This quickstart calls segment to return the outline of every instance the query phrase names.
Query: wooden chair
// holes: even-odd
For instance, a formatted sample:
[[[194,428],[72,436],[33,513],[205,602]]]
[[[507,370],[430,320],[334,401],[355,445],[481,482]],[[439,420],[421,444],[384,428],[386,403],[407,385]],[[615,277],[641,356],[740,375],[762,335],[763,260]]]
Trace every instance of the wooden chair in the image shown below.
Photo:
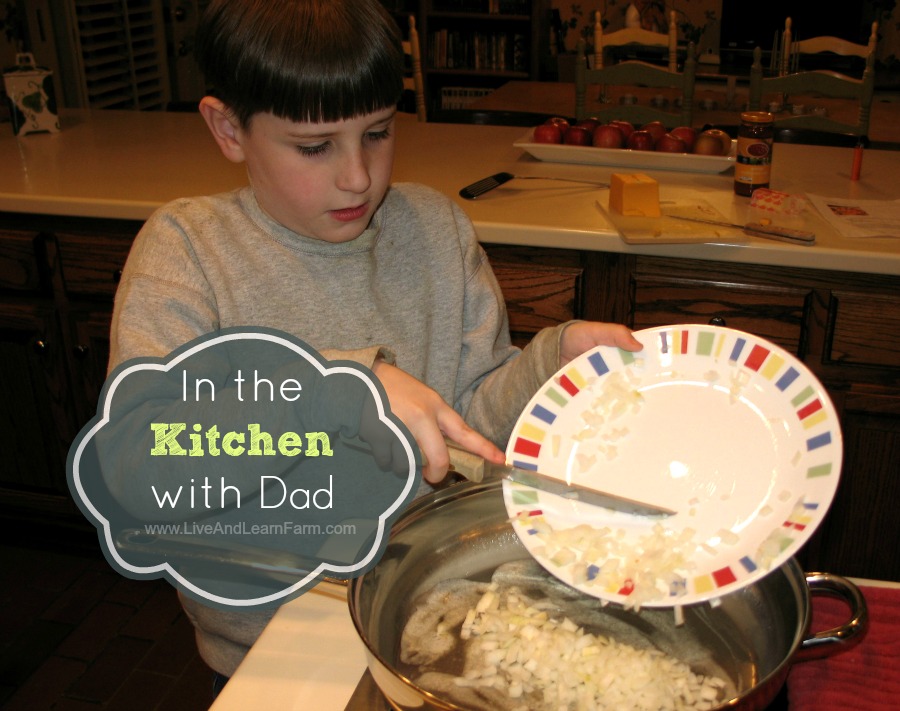
[[[589,69],[585,61],[578,59],[584,56],[585,44],[582,39],[578,46],[575,70],[575,117],[579,120],[587,118],[589,113],[602,120],[618,118],[637,123],[644,123],[655,120],[662,121],[668,128],[677,125],[691,125],[692,118],[696,68],[696,61],[693,42],[689,45],[683,71],[679,72],[640,61],[626,61],[606,67]],[[590,112],[586,108],[587,89],[590,84],[605,86],[636,86],[681,89],[681,113],[670,112],[653,106],[636,104],[626,105],[610,104],[608,108]]]
[[[872,23],[870,35],[866,44],[858,44],[839,38],[831,36],[821,36],[803,40],[795,40],[792,25],[792,20],[789,16],[786,20],[779,51],[778,74],[782,76],[791,73],[795,73],[800,70],[801,56],[828,53],[844,57],[859,57],[865,60],[875,52],[878,38],[878,21]]]
[[[860,80],[837,72],[822,70],[796,72],[776,77],[763,77],[761,57],[761,50],[758,46],[754,51],[754,59],[751,69],[748,109],[761,111],[763,104],[763,95],[773,93],[785,95],[814,94],[835,98],[855,100],[858,104],[857,119],[854,124],[840,122],[823,115],[793,115],[786,117],[776,117],[776,128],[790,127],[835,133],[844,133],[865,138],[868,134],[871,108],[874,94],[874,52],[866,57],[866,67]]]
[[[639,28],[626,28],[607,34],[603,34],[600,11],[595,11],[594,34],[594,69],[603,68],[604,64],[603,55],[604,49],[610,47],[631,45],[649,47],[662,47],[668,49],[668,69],[673,72],[677,71],[677,34],[676,13],[671,11],[668,33],[659,33]]]
[[[414,96],[416,113],[419,121],[424,123],[427,119],[424,84],[422,69],[419,39],[416,27],[416,21],[414,15],[409,15],[409,24],[408,39],[402,42],[403,50],[411,69],[403,80],[404,91],[410,91]]]

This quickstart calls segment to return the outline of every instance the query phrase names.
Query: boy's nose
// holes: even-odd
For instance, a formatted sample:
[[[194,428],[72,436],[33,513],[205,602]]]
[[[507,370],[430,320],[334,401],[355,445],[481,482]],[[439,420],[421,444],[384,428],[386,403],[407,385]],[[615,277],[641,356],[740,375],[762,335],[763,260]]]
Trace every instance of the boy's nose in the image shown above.
[[[348,155],[343,163],[337,179],[337,185],[340,189],[355,192],[363,192],[370,186],[371,182],[368,164],[363,154],[361,152]]]

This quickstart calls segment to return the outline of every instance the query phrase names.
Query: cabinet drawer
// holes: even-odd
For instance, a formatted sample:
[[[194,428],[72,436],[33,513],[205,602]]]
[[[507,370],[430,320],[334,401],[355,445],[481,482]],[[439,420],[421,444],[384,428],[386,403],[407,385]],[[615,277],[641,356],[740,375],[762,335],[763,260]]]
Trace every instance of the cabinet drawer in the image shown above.
[[[120,276],[131,246],[131,239],[123,237],[119,239],[107,236],[78,235],[62,233],[57,233],[60,269],[66,291],[69,295],[114,296]]]
[[[876,295],[835,290],[832,294],[831,308],[833,319],[833,329],[829,357],[831,362],[900,368],[900,297],[888,295]]]
[[[581,286],[582,270],[576,267],[527,265],[521,264],[498,263],[492,265],[506,302],[511,332],[517,342],[528,339],[543,328],[555,325],[576,318]]]
[[[782,288],[769,285],[737,284],[732,283],[712,285],[708,282],[690,279],[669,278],[659,275],[635,275],[633,282],[633,302],[632,327],[636,330],[679,323],[715,323],[747,332],[768,339],[796,355],[800,355],[803,332],[803,322],[810,294],[807,288]]]
[[[37,257],[37,245],[38,237],[36,233],[5,230],[0,230],[0,289],[6,289],[23,292],[39,292],[45,284],[42,278],[43,271]]]

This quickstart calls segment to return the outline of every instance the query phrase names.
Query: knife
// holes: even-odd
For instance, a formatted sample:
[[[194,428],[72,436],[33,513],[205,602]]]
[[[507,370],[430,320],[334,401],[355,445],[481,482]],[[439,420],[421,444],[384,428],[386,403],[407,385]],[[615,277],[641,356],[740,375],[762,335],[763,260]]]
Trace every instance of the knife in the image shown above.
[[[815,244],[815,236],[813,232],[753,222],[743,224],[686,216],[669,214],[668,217],[682,220],[741,229],[748,234],[765,238],[772,239],[808,246]]]
[[[485,479],[501,478],[571,500],[635,515],[665,517],[675,514],[674,510],[612,494],[574,483],[568,483],[558,478],[532,470],[524,469],[507,464],[495,464],[469,452],[449,441],[447,441],[452,470],[470,481],[479,482]]]

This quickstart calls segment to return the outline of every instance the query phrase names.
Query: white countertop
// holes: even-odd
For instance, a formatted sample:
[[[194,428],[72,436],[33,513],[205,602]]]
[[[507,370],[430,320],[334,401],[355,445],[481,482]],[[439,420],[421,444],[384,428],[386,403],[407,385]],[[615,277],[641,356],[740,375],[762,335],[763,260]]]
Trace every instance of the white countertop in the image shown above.
[[[349,612],[344,588],[325,583],[282,606],[236,672],[211,707],[212,711],[242,711],[260,707],[263,699],[266,711],[343,711],[366,668],[366,660],[362,643],[354,628]]]
[[[511,145],[527,133],[522,127],[480,126],[418,123],[412,116],[398,115],[395,180],[427,183],[455,199],[470,215],[482,242],[567,248],[900,275],[900,238],[852,240],[840,236],[815,214],[811,222],[819,240],[814,247],[800,247],[756,238],[742,245],[705,244],[633,246],[624,243],[595,205],[601,193],[596,187],[556,182],[529,181],[502,187],[476,201],[465,201],[456,195],[461,187],[496,172],[605,180],[616,168],[538,162]],[[247,182],[243,167],[229,162],[220,154],[199,114],[68,110],[61,115],[62,132],[13,137],[10,126],[0,125],[0,210],[6,211],[134,219],[145,219],[156,207],[176,197],[229,190]],[[814,192],[825,196],[867,199],[900,199],[900,152],[867,150],[860,181],[849,180],[852,149],[777,144],[771,188],[791,193]],[[745,222],[748,200],[733,195],[731,169],[722,174],[695,174],[670,171],[645,171],[660,181],[662,199],[688,194],[705,199],[730,220]]]

